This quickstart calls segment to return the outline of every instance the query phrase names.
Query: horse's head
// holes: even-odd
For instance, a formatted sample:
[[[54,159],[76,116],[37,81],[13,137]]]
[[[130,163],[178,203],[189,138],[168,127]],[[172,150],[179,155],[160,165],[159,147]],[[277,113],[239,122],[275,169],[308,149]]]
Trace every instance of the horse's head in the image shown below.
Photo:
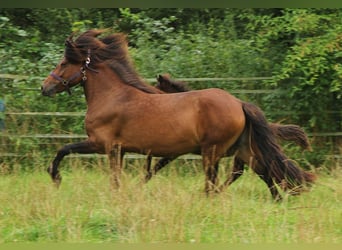
[[[41,88],[42,94],[46,96],[53,96],[57,93],[61,92],[66,91],[70,94],[70,88],[76,85],[81,82],[86,80],[86,68],[96,72],[97,71],[89,67],[90,62],[91,58],[91,51],[94,46],[94,38],[102,32],[96,31],[90,31],[85,33],[74,41],[73,42],[72,36],[66,39],[65,46],[64,58],[58,63],[56,67],[45,80]]]
[[[66,91],[70,94],[70,88],[74,86],[80,82],[85,78],[85,69],[81,65],[83,64],[74,64],[70,62],[64,58],[50,74],[45,80],[41,88],[43,95],[48,96],[52,96],[56,94],[61,92]]]

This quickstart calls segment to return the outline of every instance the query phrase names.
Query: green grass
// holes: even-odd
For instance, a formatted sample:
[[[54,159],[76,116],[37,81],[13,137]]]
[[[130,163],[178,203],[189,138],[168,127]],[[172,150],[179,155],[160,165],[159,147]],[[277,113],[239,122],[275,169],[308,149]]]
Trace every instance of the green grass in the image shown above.
[[[38,170],[32,173],[23,173],[5,174],[0,177],[0,242],[163,242],[190,242],[267,243],[342,243],[342,170],[337,170],[329,174],[321,173],[318,181],[311,191],[300,196],[292,197],[286,196],[283,203],[274,203],[264,183],[249,171],[223,193],[207,198],[203,191],[204,177],[202,172],[197,170],[183,173],[181,166],[174,165],[164,170],[147,184],[141,184],[142,172],[128,167],[122,177],[122,188],[118,191],[110,189],[108,171],[106,167],[90,169],[83,168],[76,162],[73,169],[62,171],[63,181],[59,190],[53,186],[49,177],[44,171]]]

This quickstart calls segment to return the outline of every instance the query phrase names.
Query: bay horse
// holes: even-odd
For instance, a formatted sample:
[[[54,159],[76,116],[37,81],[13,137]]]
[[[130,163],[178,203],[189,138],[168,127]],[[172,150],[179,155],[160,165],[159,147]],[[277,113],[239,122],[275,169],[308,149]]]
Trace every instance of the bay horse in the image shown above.
[[[297,193],[304,191],[306,185],[315,181],[315,174],[304,171],[287,158],[280,147],[261,110],[255,105],[241,101],[227,92],[219,89],[209,89],[170,94],[166,94],[145,83],[135,70],[128,53],[128,47],[125,34],[119,33],[112,34],[101,38],[102,30],[88,30],[74,39],[72,34],[66,39],[64,57],[44,81],[41,89],[43,96],[51,96],[64,91],[70,92],[71,88],[79,83],[83,85],[87,106],[85,125],[88,139],[82,142],[67,145],[58,151],[48,171],[56,185],[60,186],[61,178],[58,167],[64,156],[73,153],[94,153],[107,154],[112,172],[112,185],[117,189],[120,185],[120,178],[123,157],[126,152],[134,152],[158,157],[173,158],[189,153],[201,154],[205,178],[205,192],[209,194],[217,189],[218,183],[217,173],[219,160],[223,157],[235,154],[240,159],[250,164],[268,186],[274,199],[282,199],[277,187]]]
[[[269,123],[270,128],[278,139],[294,142],[304,150],[311,150],[311,148],[307,135],[301,127],[297,125],[289,124]],[[173,93],[184,92],[191,91],[187,83],[183,81],[179,81],[172,79],[169,74],[157,75],[157,81],[156,88],[166,93]],[[244,170],[244,164],[248,164],[248,162],[244,162],[240,159],[234,157],[234,164],[231,173],[229,177],[221,187],[221,189],[230,185],[242,175]],[[152,169],[151,164],[152,157],[148,155],[146,166],[147,173],[145,177],[146,182],[150,180],[155,174],[173,160],[169,158],[163,158],[158,161]]]

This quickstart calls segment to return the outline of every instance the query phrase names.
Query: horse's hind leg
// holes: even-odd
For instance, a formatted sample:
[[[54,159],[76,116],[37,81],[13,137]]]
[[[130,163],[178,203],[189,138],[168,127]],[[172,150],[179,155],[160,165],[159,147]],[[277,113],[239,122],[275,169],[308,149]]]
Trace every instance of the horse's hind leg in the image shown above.
[[[58,151],[52,163],[47,170],[57,187],[60,185],[62,179],[58,169],[58,167],[63,158],[67,155],[74,153],[86,154],[95,153],[97,152],[97,149],[95,145],[88,141],[84,141],[78,143],[70,144],[66,145],[60,149]]]
[[[269,189],[273,199],[276,201],[281,201],[282,199],[282,198],[271,176],[269,172],[271,172],[259,164],[258,163],[254,169],[253,167],[254,172],[266,183]]]
[[[232,171],[229,178],[220,186],[220,191],[223,191],[230,185],[235,181],[243,174],[244,170],[244,164],[245,162],[241,159],[237,157],[234,158],[234,163]]]

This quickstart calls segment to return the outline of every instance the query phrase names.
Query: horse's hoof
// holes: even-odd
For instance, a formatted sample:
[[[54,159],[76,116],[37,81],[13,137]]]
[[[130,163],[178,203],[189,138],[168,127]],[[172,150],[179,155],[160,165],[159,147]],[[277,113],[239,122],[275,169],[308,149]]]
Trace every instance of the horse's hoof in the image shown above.
[[[62,179],[60,175],[56,176],[53,180],[54,183],[57,189],[58,187],[59,189]]]
[[[62,181],[55,181],[54,183],[57,189],[59,189],[61,182]]]
[[[283,200],[282,196],[279,195],[273,198],[273,199],[275,203],[281,203]]]

